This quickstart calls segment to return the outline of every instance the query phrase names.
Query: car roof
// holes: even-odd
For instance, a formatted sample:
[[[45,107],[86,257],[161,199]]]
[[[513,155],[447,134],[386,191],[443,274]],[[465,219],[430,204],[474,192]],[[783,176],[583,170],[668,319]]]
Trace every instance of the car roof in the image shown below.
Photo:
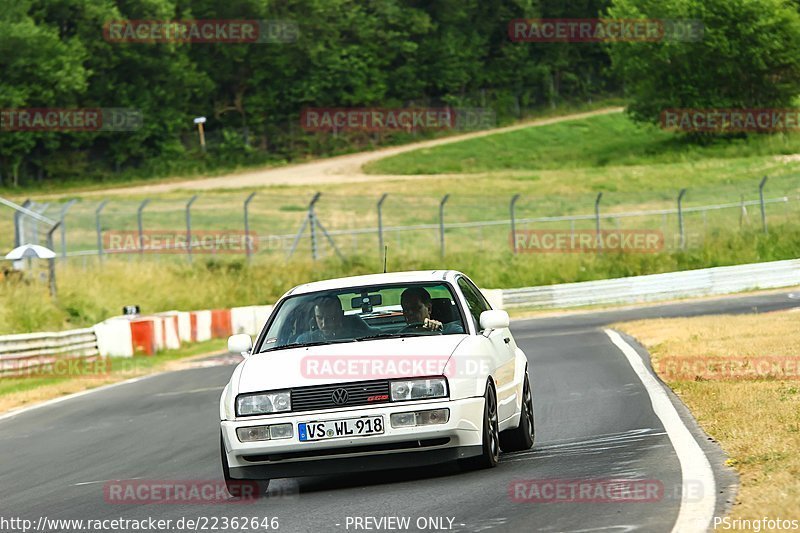
[[[309,293],[313,292],[374,285],[405,283],[434,282],[454,282],[456,277],[462,273],[452,270],[434,270],[430,271],[414,271],[382,273],[331,279],[302,284],[288,291],[285,296]]]

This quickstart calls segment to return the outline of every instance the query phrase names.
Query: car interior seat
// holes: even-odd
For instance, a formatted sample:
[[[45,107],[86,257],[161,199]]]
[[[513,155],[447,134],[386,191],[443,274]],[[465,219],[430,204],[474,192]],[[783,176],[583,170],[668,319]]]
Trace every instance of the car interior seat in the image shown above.
[[[439,321],[444,324],[458,320],[458,314],[455,308],[455,304],[448,298],[432,298],[432,303],[431,318]]]

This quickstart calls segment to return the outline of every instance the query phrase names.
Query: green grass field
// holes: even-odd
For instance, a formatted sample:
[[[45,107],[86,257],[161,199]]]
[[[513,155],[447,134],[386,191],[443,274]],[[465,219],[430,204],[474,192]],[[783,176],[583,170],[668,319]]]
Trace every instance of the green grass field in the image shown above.
[[[377,161],[368,165],[366,172],[397,175],[494,172],[507,170],[528,171],[617,167],[622,166],[653,166],[692,163],[704,163],[711,159],[731,160],[736,167],[746,159],[800,152],[800,134],[760,136],[737,139],[719,139],[705,146],[699,146],[654,126],[633,123],[623,114],[610,114],[536,128],[530,128],[402,154]]]
[[[288,261],[267,256],[259,258],[250,265],[240,258],[216,259],[198,256],[190,266],[183,258],[155,260],[134,258],[129,262],[112,257],[101,267],[92,261],[83,266],[76,261],[58,267],[59,294],[56,303],[48,297],[46,284],[35,280],[19,283],[0,283],[0,334],[65,329],[88,326],[120,312],[124,305],[139,304],[144,313],[172,310],[208,309],[272,303],[292,286],[314,280],[379,272],[382,265],[377,253],[371,257],[362,255],[343,262],[331,254],[315,263],[304,257]],[[767,236],[756,228],[733,232],[714,231],[684,250],[670,248],[658,253],[530,253],[512,254],[505,240],[492,252],[488,242],[484,250],[452,251],[442,261],[437,253],[389,254],[389,270],[407,270],[451,268],[467,272],[482,288],[508,288],[621,277],[689,269],[794,258],[800,248],[800,232],[795,225],[774,226]]]
[[[51,303],[43,283],[30,277],[24,284],[0,283],[0,333],[76,327],[97,322],[128,304],[140,304],[145,312],[269,303],[293,285],[310,280],[379,271],[383,264],[378,242],[376,203],[383,192],[389,194],[383,208],[384,241],[389,247],[389,270],[453,268],[465,271],[483,288],[504,288],[586,280],[799,257],[800,251],[800,173],[794,160],[781,157],[800,151],[800,135],[783,135],[717,142],[704,147],[690,146],[657,129],[633,125],[622,113],[522,130],[406,154],[378,162],[369,171],[384,173],[424,173],[432,177],[417,179],[388,179],[377,182],[259,188],[250,208],[250,230],[262,239],[250,267],[240,254],[196,255],[191,266],[184,254],[138,256],[137,252],[108,257],[101,269],[96,256],[80,256],[58,261],[59,300]],[[674,214],[603,218],[602,229],[650,229],[664,233],[666,248],[656,254],[511,254],[508,223],[447,229],[445,257],[441,259],[438,224],[439,202],[444,194],[451,194],[444,211],[447,224],[508,220],[511,196],[521,194],[516,210],[518,229],[593,230],[594,220],[529,223],[524,218],[593,213],[595,196],[602,191],[601,213],[612,215],[635,210],[674,209],[679,188],[687,187],[684,208],[721,203],[732,204],[726,209],[684,213],[687,249],[678,249],[678,217]],[[242,203],[252,190],[203,191],[191,210],[194,231],[243,231]],[[143,213],[144,230],[186,231],[184,207],[192,192],[179,191],[154,197]],[[78,195],[65,224],[69,251],[95,249],[96,239],[94,212],[101,198]],[[318,232],[320,261],[311,262],[309,230],[301,237],[295,255],[287,260],[288,248],[306,215],[306,204],[317,190],[323,193],[315,211],[347,260],[342,263]],[[114,196],[103,212],[102,232],[136,231],[136,208],[145,196]],[[762,175],[769,175],[764,197],[789,200],[766,204],[770,233],[763,235],[758,205],[740,209],[739,201],[758,199],[758,183]],[[0,246],[10,249],[13,239],[11,215],[0,218]],[[396,228],[419,224],[431,225],[423,229]],[[57,214],[60,204],[52,204],[48,213]],[[55,249],[60,252],[60,233],[56,234]],[[363,233],[338,233],[365,228]]]

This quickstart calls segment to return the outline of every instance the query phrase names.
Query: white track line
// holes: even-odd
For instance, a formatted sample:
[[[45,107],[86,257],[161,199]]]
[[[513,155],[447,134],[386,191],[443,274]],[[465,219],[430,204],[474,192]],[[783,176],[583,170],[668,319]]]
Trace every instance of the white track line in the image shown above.
[[[165,396],[180,395],[197,393],[202,392],[217,391],[221,392],[225,387],[207,387],[205,388],[199,388],[190,390],[178,391],[174,391],[159,393],[154,394],[155,397]]]
[[[673,533],[703,531],[707,531],[713,518],[716,500],[716,488],[714,476],[709,461],[673,406],[665,390],[646,367],[638,353],[615,331],[606,328],[605,332],[612,342],[623,354],[645,387],[651,400],[654,412],[662,422],[679,460],[683,485],[690,480],[699,484],[704,489],[699,496],[689,490],[682,490],[679,514],[672,529]]]
[[[164,370],[151,374],[149,374],[110,384],[66,395],[26,407],[14,410],[0,415],[0,421],[12,418],[18,415],[37,409],[51,405],[56,404],[75,398],[123,385],[134,383],[146,379],[174,372],[191,369],[189,368],[177,368],[179,369]],[[197,391],[188,391],[192,393]]]
[[[75,398],[98,392],[119,386],[137,382],[148,378],[156,376],[162,373],[137,377],[123,381],[70,394],[30,406],[11,411],[7,413],[0,415],[0,421],[11,418],[24,413],[44,407],[60,403]]]

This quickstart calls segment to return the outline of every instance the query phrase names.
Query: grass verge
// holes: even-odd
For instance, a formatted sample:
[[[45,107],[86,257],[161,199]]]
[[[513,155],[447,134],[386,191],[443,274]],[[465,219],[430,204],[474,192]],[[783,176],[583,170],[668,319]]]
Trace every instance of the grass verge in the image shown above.
[[[189,361],[225,351],[226,339],[215,339],[210,341],[189,344],[179,349],[165,351],[152,356],[137,356],[133,358],[112,357],[109,362],[103,367],[103,371],[88,376],[88,372],[83,375],[42,375],[20,378],[0,378],[0,413],[24,407],[66,395],[142,376],[169,370],[177,370],[185,366]]]
[[[796,519],[800,510],[800,454],[800,388],[797,363],[800,352],[800,338],[797,334],[798,311],[794,310],[754,315],[647,320],[618,324],[613,326],[635,337],[650,351],[654,368],[689,408],[704,430],[718,441],[729,457],[728,464],[738,471],[741,485],[736,502],[730,514],[730,519]],[[767,357],[779,358],[787,370],[782,380],[769,372],[758,376],[746,373],[735,376],[724,372],[722,362],[750,370],[756,368],[758,360]],[[677,372],[676,368],[691,368],[691,373]],[[667,362],[679,362],[677,367]]]

